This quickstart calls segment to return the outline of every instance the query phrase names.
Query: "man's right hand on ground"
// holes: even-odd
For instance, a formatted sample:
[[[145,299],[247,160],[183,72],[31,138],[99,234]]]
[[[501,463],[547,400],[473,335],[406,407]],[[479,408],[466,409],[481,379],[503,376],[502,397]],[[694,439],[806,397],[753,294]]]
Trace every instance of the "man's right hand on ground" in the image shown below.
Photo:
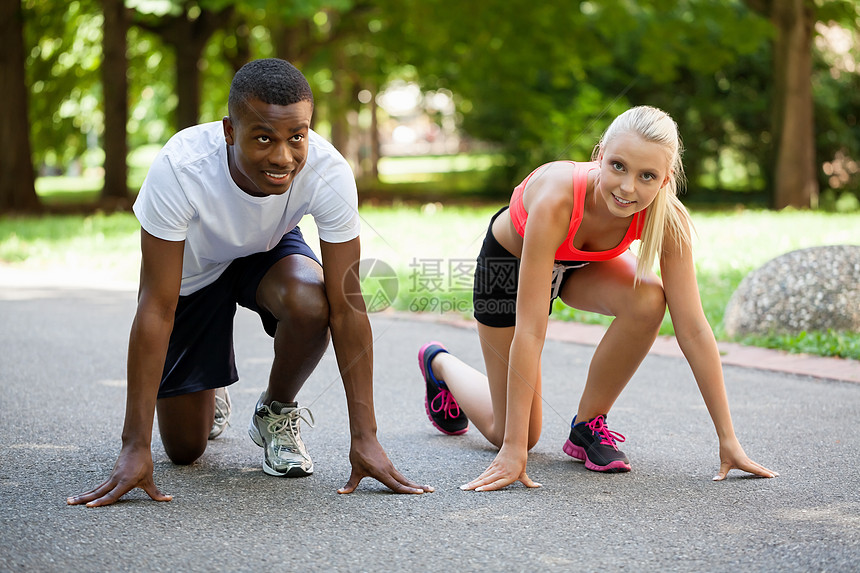
[[[380,482],[396,493],[417,494],[434,492],[434,487],[427,485],[420,485],[403,476],[394,466],[375,437],[369,438],[352,440],[349,458],[352,466],[351,475],[346,485],[337,491],[342,494],[353,493],[364,477],[370,477]]]
[[[67,498],[67,504],[72,505],[85,504],[89,507],[95,507],[112,504],[134,488],[141,488],[155,501],[171,501],[173,496],[164,494],[155,485],[153,477],[153,464],[150,448],[140,449],[124,447],[121,451],[110,477],[97,487],[85,493]]]

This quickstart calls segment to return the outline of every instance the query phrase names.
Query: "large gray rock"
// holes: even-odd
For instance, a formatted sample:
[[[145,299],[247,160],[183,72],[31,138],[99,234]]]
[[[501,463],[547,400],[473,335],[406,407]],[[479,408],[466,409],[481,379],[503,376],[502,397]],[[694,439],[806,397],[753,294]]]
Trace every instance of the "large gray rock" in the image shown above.
[[[724,317],[725,330],[729,336],[776,333],[796,334],[805,331],[860,331],[860,246],[840,245],[809,248],[791,252],[773,259],[745,277],[729,301]]]

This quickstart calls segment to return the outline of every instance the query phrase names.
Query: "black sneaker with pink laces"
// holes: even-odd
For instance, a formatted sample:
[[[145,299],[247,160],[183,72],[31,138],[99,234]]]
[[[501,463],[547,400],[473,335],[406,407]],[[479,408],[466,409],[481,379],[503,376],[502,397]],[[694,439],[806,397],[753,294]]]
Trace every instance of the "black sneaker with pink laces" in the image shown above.
[[[442,344],[434,341],[426,344],[420,348],[418,355],[419,365],[426,384],[425,410],[433,426],[443,433],[450,435],[459,435],[465,433],[468,429],[468,419],[465,413],[461,411],[457,402],[443,381],[437,379],[433,373],[430,364],[435,356],[441,352],[448,352]]]
[[[619,433],[609,430],[604,415],[599,415],[586,422],[576,423],[576,417],[572,420],[569,438],[562,448],[564,452],[574,458],[585,462],[585,466],[588,470],[610,473],[629,472],[631,468],[627,456],[617,448],[616,442],[625,442],[625,437]]]

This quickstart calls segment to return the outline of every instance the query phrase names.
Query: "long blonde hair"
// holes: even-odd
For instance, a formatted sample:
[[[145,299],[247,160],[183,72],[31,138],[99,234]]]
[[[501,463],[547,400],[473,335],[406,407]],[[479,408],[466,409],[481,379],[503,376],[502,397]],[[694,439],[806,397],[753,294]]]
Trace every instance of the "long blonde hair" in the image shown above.
[[[684,186],[685,179],[681,157],[683,150],[677,124],[669,115],[660,109],[648,106],[640,106],[629,109],[614,119],[603,134],[592,155],[592,159],[596,160],[609,142],[621,133],[636,133],[646,141],[659,144],[666,149],[670,168],[669,182],[660,189],[651,205],[647,208],[636,270],[636,283],[644,278],[661,256],[664,238],[668,232],[679,249],[690,248],[692,224],[688,211],[678,198],[678,189]]]

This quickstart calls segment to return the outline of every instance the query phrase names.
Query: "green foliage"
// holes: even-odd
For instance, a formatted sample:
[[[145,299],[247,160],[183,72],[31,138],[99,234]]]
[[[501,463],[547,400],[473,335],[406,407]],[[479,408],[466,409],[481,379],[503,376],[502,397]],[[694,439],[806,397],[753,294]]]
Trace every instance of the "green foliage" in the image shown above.
[[[589,151],[594,142],[593,134],[578,137],[602,103],[588,84],[585,70],[595,61],[606,61],[606,50],[595,30],[587,24],[587,16],[567,3],[529,3],[494,0],[477,4],[436,0],[429,2],[404,2],[402,31],[400,56],[403,62],[414,64],[427,89],[447,88],[456,95],[464,129],[474,137],[499,144],[510,159],[512,178],[543,161],[560,155],[572,145],[578,153]],[[435,18],[433,14],[446,14],[445,19]]]
[[[712,97],[691,102],[708,82],[715,84],[714,75],[723,73],[742,57],[761,51],[769,37],[769,24],[739,3],[708,0],[633,2],[622,0],[574,4],[557,2],[489,1],[479,5],[437,0],[430,2],[405,2],[401,54],[404,61],[415,65],[427,88],[446,87],[458,95],[464,129],[477,138],[498,143],[510,159],[509,180],[516,180],[541,162],[561,158],[587,158],[603,129],[615,115],[633,103],[653,103],[661,100],[668,111],[679,114],[698,107],[710,110],[722,95],[712,88],[705,92]],[[727,106],[717,106],[718,121],[711,121],[711,115],[699,119],[721,136],[735,127],[724,118]],[[687,147],[696,149],[709,144],[708,138],[690,139]],[[759,91],[755,113],[758,118],[763,105]],[[432,18],[429,13],[446,14],[445,18]],[[698,127],[691,116],[691,130]]]
[[[816,15],[819,21],[826,22],[837,22],[842,26],[849,29],[853,28],[856,29],[860,28],[860,4],[855,0],[814,0]]]
[[[231,75],[246,59],[276,55],[293,59],[306,74],[317,96],[317,119],[323,127],[359,107],[354,94],[360,89],[376,90],[395,78],[419,81],[425,88],[453,91],[461,126],[472,138],[494,143],[507,159],[488,186],[506,190],[539,163],[560,158],[586,158],[610,119],[630,105],[647,103],[664,108],[677,119],[686,143],[691,198],[700,201],[703,189],[728,191],[731,201],[752,201],[769,186],[772,149],[770,107],[772,25],[740,0],[614,0],[578,2],[507,0],[468,2],[450,0],[248,0],[126,0],[137,22],[157,23],[165,17],[233,8],[231,23],[211,36],[199,65],[202,78],[201,121],[222,118]],[[84,167],[101,165],[102,155],[98,147],[103,128],[99,67],[102,17],[98,0],[77,0],[65,3],[23,0],[25,23],[34,163],[64,169],[80,158]],[[845,176],[837,170],[860,157],[860,133],[856,110],[860,108],[860,74],[843,66],[841,58],[857,61],[858,2],[851,0],[815,1],[821,23],[841,28],[854,42],[849,54],[840,56],[821,44],[821,24],[818,28],[814,79],[818,163],[840,162],[821,174],[821,185],[835,187],[834,194],[823,193],[823,200],[833,207],[844,193],[860,196],[860,174]],[[133,24],[128,34],[129,80],[129,146],[163,142],[173,133],[172,114],[177,104],[173,53],[155,34]]]
[[[129,29],[127,54],[129,63],[128,76],[129,83],[128,94],[129,104],[128,143],[131,150],[149,144],[165,142],[173,132],[172,111],[176,106],[177,100],[172,82],[165,81],[170,75],[168,71],[173,69],[174,54],[165,47],[158,36],[133,26]]]
[[[94,149],[103,128],[103,115],[100,108],[101,86],[98,71],[101,60],[101,30],[102,18],[97,0],[80,0],[58,4],[36,0],[23,0],[25,31],[27,81],[32,95],[29,104],[32,146],[35,165],[45,165],[56,168],[65,168],[74,160],[82,157],[87,149]],[[100,156],[84,162],[91,166],[100,165]]]
[[[860,73],[856,63],[860,58],[860,33],[857,28],[841,27],[831,22],[818,24],[820,34],[815,41],[820,47],[815,54],[815,79],[813,86],[815,105],[816,162],[824,167],[819,172],[819,181],[822,188],[822,203],[832,209],[841,210],[850,209],[852,197],[855,205],[860,196],[860,167],[857,162],[860,157]],[[860,24],[860,5],[855,3],[855,18]]]
[[[213,36],[205,48],[202,62],[201,77],[202,93],[207,95],[201,101],[200,122],[207,122],[219,120],[227,114],[227,103],[230,85],[232,78],[236,71],[228,60],[220,57],[226,44],[234,47],[236,40],[235,30],[219,30]],[[263,57],[254,53],[252,57]]]
[[[825,332],[802,332],[796,335],[784,335],[774,334],[766,336],[749,336],[739,340],[743,344],[754,346],[784,350],[794,353],[803,353],[821,356],[839,357],[860,360],[860,333],[846,332],[837,332],[829,330]]]
[[[748,201],[745,195],[766,189],[766,183],[770,135],[769,95],[771,71],[768,50],[761,50],[755,53],[738,55],[732,63],[717,71],[707,74],[683,68],[679,71],[682,77],[668,90],[647,78],[641,79],[630,91],[628,98],[632,104],[651,104],[666,110],[676,119],[685,145],[684,162],[688,179],[687,198],[693,201],[703,201],[703,190],[726,190],[738,195],[736,201]]]

